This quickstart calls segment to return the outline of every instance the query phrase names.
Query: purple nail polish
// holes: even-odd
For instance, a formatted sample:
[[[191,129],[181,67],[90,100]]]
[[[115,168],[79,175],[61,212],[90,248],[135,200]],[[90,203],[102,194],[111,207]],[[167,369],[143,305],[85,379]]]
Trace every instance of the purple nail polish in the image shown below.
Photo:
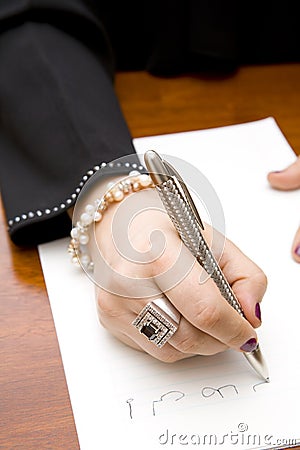
[[[256,303],[255,310],[255,315],[261,322],[261,313],[260,304],[258,303]]]
[[[239,348],[245,352],[252,352],[257,346],[257,341],[255,338],[251,338]]]
[[[300,245],[298,245],[295,249],[295,254],[298,256],[300,256]]]
[[[277,174],[282,172],[282,170],[276,170],[278,171],[273,171],[270,173]]]

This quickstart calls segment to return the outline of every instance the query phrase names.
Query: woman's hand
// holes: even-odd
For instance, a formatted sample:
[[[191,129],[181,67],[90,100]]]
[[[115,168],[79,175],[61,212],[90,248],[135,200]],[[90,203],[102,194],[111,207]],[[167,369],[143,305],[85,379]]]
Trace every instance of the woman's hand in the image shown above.
[[[260,303],[265,292],[267,283],[264,273],[229,240],[223,240],[224,248],[219,249],[219,263],[233,290],[242,305],[247,320],[238,314],[221,295],[214,282],[208,277],[183,244],[168,216],[163,212],[163,208],[147,208],[160,200],[154,188],[130,194],[130,202],[136,202],[139,213],[132,216],[130,209],[124,200],[119,204],[112,205],[105,213],[101,222],[96,224],[95,233],[98,248],[93,245],[94,276],[98,286],[96,290],[99,319],[103,326],[124,343],[136,349],[145,351],[161,361],[172,362],[195,355],[210,355],[232,348],[239,351],[250,351],[254,349],[257,339],[255,328],[261,324],[260,311]],[[181,320],[177,331],[162,348],[158,348],[135,328],[131,323],[147,303],[161,297],[162,292],[181,314]],[[205,232],[208,242],[212,240],[212,229],[207,226]],[[128,239],[128,247],[123,243]]]
[[[294,190],[300,188],[300,155],[295,162],[283,170],[282,171],[270,172],[268,175],[268,180],[270,184],[274,189],[285,190]],[[293,241],[291,251],[293,259],[299,263],[300,263],[300,226],[296,233]]]

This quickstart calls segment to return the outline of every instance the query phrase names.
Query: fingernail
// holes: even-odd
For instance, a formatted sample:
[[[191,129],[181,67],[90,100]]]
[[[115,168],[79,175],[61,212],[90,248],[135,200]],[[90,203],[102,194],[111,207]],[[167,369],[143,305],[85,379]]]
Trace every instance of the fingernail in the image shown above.
[[[279,171],[273,171],[270,173],[274,174],[277,174],[282,172],[282,170],[277,170]]]
[[[261,322],[261,313],[260,304],[258,303],[256,303],[255,310],[255,315]]]
[[[297,256],[300,256],[300,245],[298,245],[295,249],[295,251],[294,251]]]
[[[254,351],[257,346],[257,340],[255,338],[251,338],[239,348],[245,352],[250,352]]]

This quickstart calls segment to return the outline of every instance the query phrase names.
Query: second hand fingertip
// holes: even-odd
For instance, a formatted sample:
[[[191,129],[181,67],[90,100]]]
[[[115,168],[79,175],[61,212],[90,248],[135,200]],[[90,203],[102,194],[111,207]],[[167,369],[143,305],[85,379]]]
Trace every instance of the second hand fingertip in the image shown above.
[[[293,258],[298,262],[300,262],[300,244],[298,245],[294,248],[293,254]]]
[[[272,180],[277,179],[278,175],[281,175],[283,172],[283,170],[280,170],[276,171],[272,171],[267,174],[267,178],[269,182],[272,182]]]

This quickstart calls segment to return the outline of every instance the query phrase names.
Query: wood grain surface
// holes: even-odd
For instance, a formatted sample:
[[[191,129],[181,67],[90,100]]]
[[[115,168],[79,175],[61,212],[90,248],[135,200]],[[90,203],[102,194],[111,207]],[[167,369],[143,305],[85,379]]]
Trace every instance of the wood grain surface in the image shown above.
[[[79,446],[56,335],[39,260],[36,249],[19,249],[9,241],[2,204],[0,204],[0,262],[1,348],[0,373],[1,395],[1,416],[0,449],[64,449],[77,450]],[[116,78],[116,90],[124,114],[133,137],[202,129],[246,122],[273,116],[296,153],[300,155],[300,64],[277,65],[244,67],[229,77],[210,77],[184,76],[173,78],[155,78],[144,72],[118,74]]]

